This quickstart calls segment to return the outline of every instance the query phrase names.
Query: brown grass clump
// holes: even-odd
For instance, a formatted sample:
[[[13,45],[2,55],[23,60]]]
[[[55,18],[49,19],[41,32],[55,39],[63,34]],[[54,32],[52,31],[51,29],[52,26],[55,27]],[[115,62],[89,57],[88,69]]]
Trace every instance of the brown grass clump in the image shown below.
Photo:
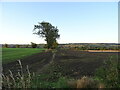
[[[98,81],[95,80],[89,77],[85,76],[80,79],[76,80],[69,80],[68,83],[69,87],[72,88],[96,88],[100,89],[101,88],[105,88],[103,84],[98,82]]]
[[[99,86],[99,88],[105,88],[104,84],[100,83]]]
[[[94,80],[91,78],[85,76],[80,79],[76,81],[76,84],[77,88],[104,88],[104,85],[99,83],[98,81]]]

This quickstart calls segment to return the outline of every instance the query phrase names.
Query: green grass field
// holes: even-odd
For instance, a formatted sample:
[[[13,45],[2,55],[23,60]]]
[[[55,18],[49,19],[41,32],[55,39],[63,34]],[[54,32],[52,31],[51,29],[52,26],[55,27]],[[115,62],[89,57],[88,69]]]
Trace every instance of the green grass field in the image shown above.
[[[11,62],[22,58],[26,56],[29,56],[36,53],[43,52],[41,51],[46,49],[42,48],[2,48],[2,60],[3,64]]]

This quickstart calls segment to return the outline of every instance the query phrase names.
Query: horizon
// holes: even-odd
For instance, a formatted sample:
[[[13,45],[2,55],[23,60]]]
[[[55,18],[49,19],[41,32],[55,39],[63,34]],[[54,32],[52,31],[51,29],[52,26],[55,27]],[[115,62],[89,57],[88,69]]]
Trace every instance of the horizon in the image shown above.
[[[3,25],[0,28],[2,31],[0,34],[0,43],[5,44],[5,43],[9,44],[13,43],[14,44],[19,43],[17,44],[22,44],[27,43],[25,44],[30,44],[30,42],[38,43],[42,43],[46,44],[46,43],[43,38],[39,38],[39,36],[31,34],[33,33],[32,31],[34,27],[34,25],[38,24],[38,22],[46,21],[51,23],[53,26],[57,26],[59,30],[60,38],[59,40],[58,38],[58,43],[118,43],[118,3],[116,2],[8,2],[1,2],[0,4],[2,16],[2,20],[0,20],[0,23]]]
[[[120,43],[57,43],[60,44],[120,44]],[[17,43],[11,44],[13,43],[8,44],[8,43],[3,43],[5,44],[0,44],[1,45],[7,44],[9,45],[17,45],[17,44]],[[19,45],[29,45],[27,44],[31,45],[28,43],[24,44],[26,43],[22,44],[24,43],[20,44],[18,44]],[[46,44],[44,43],[35,43],[38,44]]]

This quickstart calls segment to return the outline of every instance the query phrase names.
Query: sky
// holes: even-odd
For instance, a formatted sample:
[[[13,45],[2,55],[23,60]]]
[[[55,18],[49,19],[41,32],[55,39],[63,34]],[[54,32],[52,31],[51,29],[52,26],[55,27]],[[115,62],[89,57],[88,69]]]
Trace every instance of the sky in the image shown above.
[[[118,3],[116,2],[1,2],[0,5],[0,32],[0,44],[6,44],[4,43],[11,44],[30,44],[30,42],[33,42],[38,44],[42,43],[46,43],[43,38],[39,37],[38,35],[34,35],[33,32],[34,25],[37,25],[39,21],[40,22],[45,21],[50,23],[54,26],[56,26],[59,30],[60,38],[58,39],[58,43],[118,43]]]

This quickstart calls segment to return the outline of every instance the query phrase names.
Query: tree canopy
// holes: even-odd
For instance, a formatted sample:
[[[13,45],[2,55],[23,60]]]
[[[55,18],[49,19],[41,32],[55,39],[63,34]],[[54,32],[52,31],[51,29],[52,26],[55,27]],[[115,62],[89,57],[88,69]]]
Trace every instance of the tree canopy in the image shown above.
[[[34,29],[32,30],[34,30],[34,34],[36,34],[43,38],[45,38],[46,43],[47,41],[47,46],[48,50],[50,48],[55,48],[54,44],[55,46],[57,43],[57,42],[56,38],[57,40],[60,36],[58,33],[59,30],[56,28],[58,27],[52,26],[52,24],[48,22],[44,22],[44,21],[40,23],[37,24],[39,25],[34,25]],[[55,43],[56,43],[56,44],[55,44]]]

